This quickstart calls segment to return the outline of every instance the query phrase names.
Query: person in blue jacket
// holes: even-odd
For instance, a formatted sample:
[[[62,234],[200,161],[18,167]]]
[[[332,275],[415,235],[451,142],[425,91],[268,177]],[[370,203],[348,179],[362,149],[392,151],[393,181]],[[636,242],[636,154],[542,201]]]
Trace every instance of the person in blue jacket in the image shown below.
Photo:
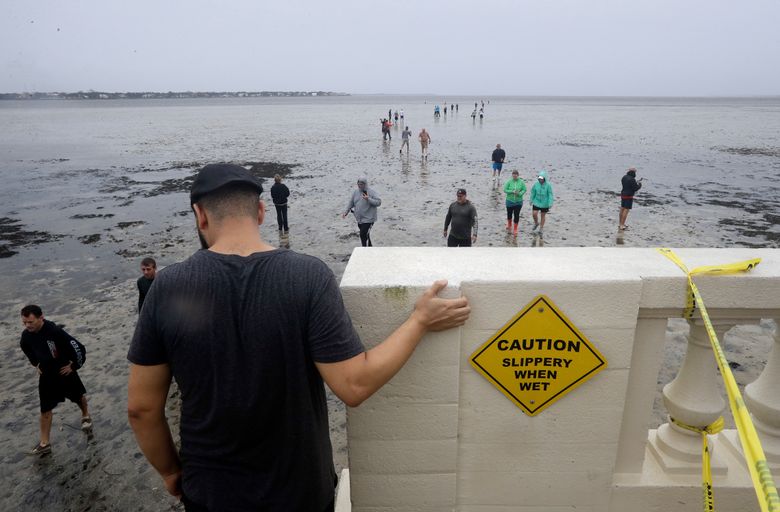
[[[543,170],[539,174],[531,190],[530,197],[532,205],[532,213],[534,224],[532,231],[538,230],[538,234],[542,236],[546,215],[553,204],[554,199],[552,187],[547,177],[547,172]],[[541,220],[537,217],[541,211]]]

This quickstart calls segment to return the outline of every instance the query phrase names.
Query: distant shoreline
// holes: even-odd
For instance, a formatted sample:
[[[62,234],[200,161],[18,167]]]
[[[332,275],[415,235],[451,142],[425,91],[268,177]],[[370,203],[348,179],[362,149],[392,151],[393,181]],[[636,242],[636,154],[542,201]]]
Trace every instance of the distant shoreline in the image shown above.
[[[727,100],[765,100],[774,101],[780,99],[780,95],[737,95],[731,96],[715,95],[683,96],[677,95],[658,95],[654,96],[640,95],[538,95],[531,94],[519,95],[504,95],[486,94],[482,95],[423,93],[353,93],[326,91],[184,91],[156,92],[152,91],[136,92],[110,92],[89,90],[73,92],[20,92],[0,93],[0,100],[115,100],[138,99],[192,99],[215,98],[259,98],[292,97],[298,98],[329,97],[405,97],[428,98],[489,98],[497,100],[507,98],[529,100],[570,100],[589,101],[612,100],[630,101],[643,100],[694,100],[698,101]]]
[[[347,93],[326,91],[219,91],[195,92],[191,91],[177,92],[115,92],[93,91],[80,91],[76,92],[46,92],[24,93],[0,93],[0,100],[101,100],[124,99],[175,99],[198,98],[245,98],[268,97],[308,97],[331,96],[351,96]]]

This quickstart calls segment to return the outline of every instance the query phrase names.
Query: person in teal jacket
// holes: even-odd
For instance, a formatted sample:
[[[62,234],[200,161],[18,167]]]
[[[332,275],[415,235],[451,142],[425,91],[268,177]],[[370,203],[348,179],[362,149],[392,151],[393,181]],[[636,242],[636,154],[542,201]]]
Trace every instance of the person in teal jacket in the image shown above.
[[[531,190],[530,197],[532,204],[532,212],[534,223],[533,232],[538,229],[539,235],[542,235],[546,214],[552,206],[554,198],[552,188],[547,178],[547,173],[543,169],[537,177],[537,181],[533,186]],[[541,222],[538,218],[538,212],[541,212]]]
[[[518,170],[513,170],[511,179],[506,181],[503,189],[506,196],[507,221],[506,230],[508,233],[512,228],[512,222],[514,221],[513,235],[517,237],[519,222],[519,217],[523,202],[524,196],[526,192],[526,186],[524,180],[520,179]]]

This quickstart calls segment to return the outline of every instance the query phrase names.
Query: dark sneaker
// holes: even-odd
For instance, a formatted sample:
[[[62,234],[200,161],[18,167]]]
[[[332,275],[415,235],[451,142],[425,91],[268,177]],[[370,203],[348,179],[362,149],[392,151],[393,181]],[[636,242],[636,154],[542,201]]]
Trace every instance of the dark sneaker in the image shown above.
[[[93,425],[91,417],[87,416],[86,417],[82,417],[81,422],[81,427],[82,431],[87,431],[91,430]]]
[[[52,450],[50,444],[47,444],[43,445],[39,443],[39,444],[31,450],[30,454],[33,455],[43,455],[50,454]]]

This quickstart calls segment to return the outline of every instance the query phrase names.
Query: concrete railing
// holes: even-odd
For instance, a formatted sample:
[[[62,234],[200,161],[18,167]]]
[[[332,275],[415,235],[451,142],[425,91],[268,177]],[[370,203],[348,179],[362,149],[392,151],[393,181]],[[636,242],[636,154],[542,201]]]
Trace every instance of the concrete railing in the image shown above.
[[[446,278],[448,296],[467,295],[472,307],[472,316],[463,328],[427,335],[405,367],[384,388],[358,408],[348,410],[349,482],[343,482],[339,510],[371,511],[555,512],[574,509],[582,511],[688,511],[701,509],[701,441],[698,435],[669,424],[648,432],[669,318],[680,318],[685,302],[687,281],[680,268],[653,249],[603,248],[467,248],[360,248],[355,250],[340,283],[345,303],[365,344],[370,348],[391,333],[412,310],[415,300],[435,279]],[[607,367],[534,416],[527,415],[470,364],[471,355],[538,295],[546,295],[606,360]],[[731,276],[703,276],[695,278],[720,337],[733,325],[780,317],[780,249],[678,249],[677,253],[689,268],[761,257],[764,261],[750,273]],[[666,410],[683,423],[701,426],[728,412],[709,342],[698,319],[692,319],[687,352],[676,378],[663,389]],[[727,510],[758,510],[756,498],[735,431],[726,431],[712,437],[715,506]],[[744,393],[771,465],[780,466],[780,352],[777,332],[772,354],[755,354],[756,359],[768,361],[762,374]]]

